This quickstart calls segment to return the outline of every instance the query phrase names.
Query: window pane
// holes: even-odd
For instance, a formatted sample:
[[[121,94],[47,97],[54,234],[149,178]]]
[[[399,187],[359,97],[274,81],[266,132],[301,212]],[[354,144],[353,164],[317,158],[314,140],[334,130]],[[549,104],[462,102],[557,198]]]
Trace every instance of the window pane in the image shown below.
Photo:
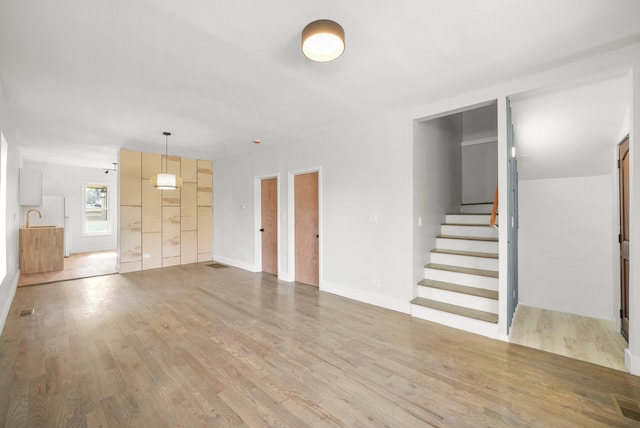
[[[108,187],[105,185],[93,185],[85,185],[85,233],[90,234],[103,234],[110,233],[110,225],[108,209]]]

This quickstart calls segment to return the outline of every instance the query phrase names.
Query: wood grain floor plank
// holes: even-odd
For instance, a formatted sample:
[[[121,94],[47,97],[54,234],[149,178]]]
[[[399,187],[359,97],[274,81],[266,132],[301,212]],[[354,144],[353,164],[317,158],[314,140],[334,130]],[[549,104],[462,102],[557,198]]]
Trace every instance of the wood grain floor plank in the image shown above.
[[[640,379],[628,374],[522,346],[491,340],[322,292],[313,287],[282,282],[271,276],[232,268],[212,269],[204,263],[64,282],[18,289],[0,343],[0,426],[158,427],[261,426],[457,426],[546,426],[563,427],[636,426],[636,422],[619,415],[613,401],[614,394],[640,402]],[[563,332],[573,334],[589,328],[587,324],[564,325],[559,318]],[[25,307],[34,307],[35,315],[20,318],[17,313]],[[602,338],[588,345],[592,350],[609,346]],[[546,328],[550,320],[541,320],[529,328]],[[579,353],[584,344],[569,341],[568,345]],[[549,337],[549,347],[558,342]]]

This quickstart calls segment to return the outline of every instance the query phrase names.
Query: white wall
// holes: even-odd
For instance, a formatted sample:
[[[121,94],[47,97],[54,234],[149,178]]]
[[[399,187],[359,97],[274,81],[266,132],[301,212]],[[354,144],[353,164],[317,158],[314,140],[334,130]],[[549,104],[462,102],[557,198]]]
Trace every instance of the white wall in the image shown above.
[[[497,103],[487,105],[462,112],[462,203],[480,203],[493,202],[498,174],[497,129]],[[489,138],[495,140],[489,142]],[[482,142],[480,145],[474,143]]]
[[[498,152],[497,141],[465,146],[462,147],[462,203],[492,203],[495,196],[495,188],[497,184],[498,172]]]
[[[19,265],[18,261],[19,253],[18,237],[19,225],[18,184],[18,172],[20,160],[16,139],[15,130],[5,102],[4,92],[0,82],[0,129],[4,135],[8,145],[7,180],[7,208],[6,225],[7,231],[5,243],[0,243],[0,245],[5,245],[4,251],[0,252],[0,256],[6,256],[7,266],[7,272],[0,285],[0,333],[3,328],[16,290],[19,273]]]
[[[288,171],[321,165],[323,169],[323,232],[324,283],[321,288],[363,301],[407,311],[414,287],[413,230],[415,220],[413,205],[413,124],[416,119],[435,116],[492,100],[498,100],[498,167],[500,188],[506,188],[506,97],[526,91],[572,82],[577,79],[622,72],[634,68],[630,132],[631,136],[631,216],[637,219],[640,212],[640,172],[640,156],[635,155],[636,139],[640,132],[640,72],[640,44],[633,44],[587,57],[574,57],[572,62],[558,62],[557,67],[441,100],[437,100],[402,111],[390,112],[388,117],[367,118],[360,123],[336,124],[332,135],[313,136],[297,145],[283,146],[272,156],[265,151],[250,155],[245,159],[224,159],[214,162],[214,195],[226,194],[225,199],[214,198],[214,254],[231,258],[234,248],[249,247],[247,256],[236,261],[253,265],[253,220],[236,216],[235,206],[241,201],[252,201],[253,179],[257,174],[278,172],[284,178]],[[640,309],[640,270],[631,270],[631,329],[628,365],[633,373],[640,373]],[[506,228],[500,228],[500,294],[506,293]],[[501,301],[499,329],[506,339],[506,305]],[[632,266],[640,266],[640,253],[632,244],[630,257]],[[500,192],[500,216],[506,216],[506,192]],[[242,242],[232,242],[232,236],[224,236],[226,227],[237,231]],[[376,225],[367,222],[368,214],[378,212],[380,222]],[[631,242],[640,242],[640,227],[631,230]],[[380,274],[381,287],[373,287],[370,282],[371,276]],[[286,200],[286,185],[281,183],[281,200]],[[238,195],[223,186],[238,188]],[[232,184],[235,179],[247,183]],[[284,225],[281,217],[280,231]]]
[[[462,131],[462,114],[460,113],[439,118],[417,122],[414,127],[413,167],[414,175],[413,181],[414,199],[413,226],[414,230],[413,245],[414,257],[413,284],[424,278],[424,264],[430,261],[429,251],[435,247],[435,237],[440,234],[440,227],[446,213],[459,211],[462,195],[461,147]]]
[[[43,194],[47,195],[60,196],[67,198],[68,213],[69,215],[67,232],[71,234],[70,253],[77,253],[107,250],[113,250],[117,248],[118,217],[117,190],[117,174],[113,172],[104,175],[104,169],[88,168],[83,168],[61,165],[30,162],[25,162],[24,167],[34,169],[41,170],[43,175]],[[82,233],[82,217],[85,207],[83,188],[85,183],[109,184],[109,204],[112,221],[111,228],[111,234],[102,236],[87,236]],[[25,207],[22,211],[20,222],[22,226],[26,221],[25,214],[27,209],[33,207]]]
[[[406,312],[410,310],[409,302],[412,296],[412,247],[405,242],[411,242],[411,206],[412,196],[411,145],[392,137],[393,118],[373,118],[365,122],[357,124],[343,124],[332,134],[310,136],[306,141],[277,148],[268,146],[268,142],[263,142],[264,148],[254,154],[214,161],[214,259],[245,268],[253,268],[256,264],[254,257],[255,230],[253,200],[254,178],[265,175],[280,174],[279,190],[281,203],[279,207],[280,277],[291,281],[293,273],[286,261],[290,249],[288,239],[288,173],[321,168],[321,208],[320,217],[321,277],[320,289]],[[406,128],[398,131],[411,138],[410,122]],[[370,215],[377,216],[378,223],[369,222]],[[372,280],[380,280],[377,287]]]
[[[617,202],[613,190],[611,176],[595,176],[519,181],[520,228],[519,233],[519,290],[520,302],[526,305],[603,319],[612,320],[613,310],[614,285],[612,281],[612,263],[616,242],[611,226],[614,221],[611,207]]]
[[[462,124],[463,140],[468,141],[478,140],[497,137],[497,107],[496,103],[491,103],[491,104],[469,110],[463,112]]]

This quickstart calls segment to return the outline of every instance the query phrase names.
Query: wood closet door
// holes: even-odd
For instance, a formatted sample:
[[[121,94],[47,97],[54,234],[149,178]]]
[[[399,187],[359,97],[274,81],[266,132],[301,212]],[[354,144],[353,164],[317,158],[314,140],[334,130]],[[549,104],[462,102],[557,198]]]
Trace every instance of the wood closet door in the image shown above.
[[[277,178],[261,179],[261,218],[262,256],[262,271],[274,275],[278,274],[277,236]]]
[[[628,341],[629,329],[629,267],[629,226],[630,222],[629,213],[629,140],[628,137],[619,145],[619,161],[620,225],[620,258],[621,280],[621,307],[620,311],[621,321],[621,333]]]
[[[295,217],[295,281],[319,287],[319,258],[318,197],[318,172],[296,175],[294,179]]]

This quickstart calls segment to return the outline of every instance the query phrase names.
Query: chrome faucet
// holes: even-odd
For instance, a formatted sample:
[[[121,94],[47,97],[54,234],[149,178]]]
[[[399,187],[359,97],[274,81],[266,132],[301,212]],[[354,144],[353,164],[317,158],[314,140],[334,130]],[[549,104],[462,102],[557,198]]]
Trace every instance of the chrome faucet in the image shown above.
[[[30,224],[29,217],[30,213],[35,211],[36,212],[38,213],[40,220],[42,217],[42,215],[40,211],[36,209],[29,209],[26,214],[26,228],[30,228]]]

